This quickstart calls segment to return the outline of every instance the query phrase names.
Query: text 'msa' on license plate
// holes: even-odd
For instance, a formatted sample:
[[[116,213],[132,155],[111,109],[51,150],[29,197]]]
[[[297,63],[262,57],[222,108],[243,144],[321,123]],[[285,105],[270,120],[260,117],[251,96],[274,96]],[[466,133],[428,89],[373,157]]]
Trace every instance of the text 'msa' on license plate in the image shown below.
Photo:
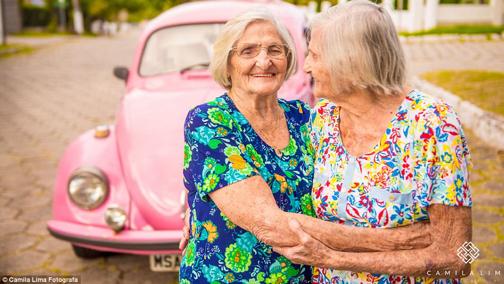
[[[159,255],[150,255],[150,267],[151,271],[162,272],[174,272],[179,271],[179,270],[182,257],[181,255],[172,254],[162,255],[157,254]]]

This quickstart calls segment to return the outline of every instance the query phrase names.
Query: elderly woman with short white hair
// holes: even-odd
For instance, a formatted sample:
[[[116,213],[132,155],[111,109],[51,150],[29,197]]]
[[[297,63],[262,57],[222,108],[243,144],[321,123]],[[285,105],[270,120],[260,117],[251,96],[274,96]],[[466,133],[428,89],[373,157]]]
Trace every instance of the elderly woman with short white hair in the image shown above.
[[[297,231],[301,241],[299,245],[287,248],[276,247],[275,250],[297,263],[314,265],[314,283],[458,283],[460,278],[470,274],[470,266],[457,256],[457,249],[471,239],[471,195],[468,184],[469,152],[460,122],[451,106],[419,91],[406,87],[405,58],[392,19],[382,7],[368,1],[356,0],[332,8],[318,16],[311,25],[311,39],[304,69],[314,77],[314,95],[323,99],[316,105],[311,118],[311,138],[315,153],[315,171],[312,198],[317,217],[357,228],[369,228],[378,231],[388,228],[403,227],[429,220],[432,243],[424,248],[371,253],[330,249],[331,237],[296,221],[291,221],[291,227]]]
[[[190,235],[181,266],[180,283],[221,283],[226,282],[259,283],[311,283],[311,267],[294,264],[286,258],[272,251],[272,246],[293,246],[299,243],[297,233],[290,229],[288,224],[289,218],[297,218],[308,228],[328,237],[326,244],[339,250],[373,251],[419,248],[430,244],[430,238],[423,223],[403,229],[385,230],[361,229],[316,219],[312,210],[311,193],[313,174],[313,152],[309,137],[309,108],[299,101],[286,101],[278,98],[277,93],[283,83],[296,69],[295,51],[289,32],[268,11],[255,10],[238,16],[227,23],[216,40],[211,65],[211,71],[216,81],[227,90],[225,94],[208,103],[196,107],[189,112],[185,126],[184,183],[189,192],[188,201],[190,212]]]
[[[277,93],[283,83],[297,69],[294,45],[287,29],[265,10],[255,10],[239,16],[226,23],[215,43],[210,68],[214,78],[228,92],[214,100],[191,110],[186,118],[185,139],[184,182],[188,192],[191,234],[180,269],[180,283],[230,283],[234,282],[251,283],[309,283],[311,279],[311,267],[293,264],[287,259],[272,251],[270,246],[258,240],[252,233],[260,235],[256,228],[268,218],[275,222],[279,219],[275,211],[302,212],[310,213],[311,204],[310,195],[313,167],[308,141],[309,110],[301,101],[286,101],[277,98]],[[293,244],[293,238],[276,244]],[[282,234],[288,227],[278,228],[278,234]],[[268,196],[262,200],[264,190],[268,192]]]

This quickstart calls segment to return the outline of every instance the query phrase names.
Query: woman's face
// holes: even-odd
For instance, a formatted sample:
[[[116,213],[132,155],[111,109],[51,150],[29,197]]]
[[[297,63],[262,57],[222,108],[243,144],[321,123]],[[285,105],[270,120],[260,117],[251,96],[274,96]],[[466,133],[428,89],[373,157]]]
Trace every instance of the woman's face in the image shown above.
[[[261,95],[275,95],[282,85],[285,79],[287,68],[287,57],[286,52],[282,50],[283,55],[277,56],[279,51],[274,48],[283,47],[283,43],[274,25],[269,22],[263,21],[251,23],[245,30],[242,37],[238,40],[234,46],[234,52],[232,52],[228,70],[229,70],[232,84],[231,90],[235,91],[239,90],[250,94]],[[251,57],[249,52],[246,47],[260,46],[260,52],[255,56]]]
[[[317,99],[324,98],[330,98],[332,94],[331,89],[331,82],[330,73],[328,69],[324,64],[324,62],[321,57],[322,44],[321,41],[321,34],[320,29],[313,29],[311,32],[311,36],[308,48],[308,54],[305,60],[304,67],[304,71],[311,74],[313,78],[314,82],[314,90],[313,88],[314,95]]]

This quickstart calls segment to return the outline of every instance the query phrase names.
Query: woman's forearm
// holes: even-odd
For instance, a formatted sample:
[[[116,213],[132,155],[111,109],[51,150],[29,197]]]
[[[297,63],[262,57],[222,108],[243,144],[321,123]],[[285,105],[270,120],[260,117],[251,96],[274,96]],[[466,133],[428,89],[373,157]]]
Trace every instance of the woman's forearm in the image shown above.
[[[210,196],[220,210],[236,225],[254,234],[260,240],[267,244],[274,246],[294,246],[300,243],[296,233],[289,229],[288,223],[289,217],[286,212],[282,211],[278,206],[267,183],[260,176],[255,176],[228,186],[224,188],[211,193]]]
[[[258,209],[262,212],[257,215],[254,221],[249,221],[246,229],[255,235],[258,239],[267,244],[273,246],[291,246],[299,244],[298,237],[296,233],[289,229],[288,223],[289,215],[285,212],[276,207],[265,206],[263,209]]]
[[[467,276],[470,271],[470,266],[464,263],[457,255],[457,251],[461,245],[471,240],[471,209],[467,207],[456,207],[439,204],[434,204],[428,207],[432,244],[427,247],[419,249],[386,251],[382,252],[347,252],[331,249],[315,237],[311,231],[306,231],[297,220],[291,219],[289,225],[293,231],[297,231],[300,244],[294,247],[274,247],[274,250],[297,263],[348,271],[411,276],[421,276],[447,278],[457,278]],[[377,243],[382,241],[377,239]]]
[[[360,228],[321,220],[298,214],[291,214],[291,216],[296,218],[302,226],[305,231],[310,232],[311,235],[329,247],[338,251],[363,252],[402,250],[428,247],[432,243],[428,229],[428,224],[424,223],[419,223],[408,226],[390,229],[370,228]]]
[[[466,242],[471,240],[471,230],[472,226],[471,209],[466,207],[454,207],[438,204],[429,206],[428,211],[431,222],[431,227],[433,243],[428,247],[421,249],[386,252],[362,253],[354,253],[331,251],[327,251],[331,255],[327,259],[326,267],[336,267],[339,269],[355,271],[364,271],[372,273],[434,277],[447,278],[460,278],[468,275],[470,271],[470,265],[466,264],[458,257],[457,252],[458,248]],[[337,264],[335,266],[330,263]]]

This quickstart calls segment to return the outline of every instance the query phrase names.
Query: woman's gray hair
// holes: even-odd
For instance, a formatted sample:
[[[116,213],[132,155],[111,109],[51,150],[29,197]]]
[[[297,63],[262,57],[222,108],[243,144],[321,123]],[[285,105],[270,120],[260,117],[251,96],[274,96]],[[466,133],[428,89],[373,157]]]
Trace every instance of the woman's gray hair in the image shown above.
[[[406,79],[405,57],[394,25],[390,16],[383,7],[366,0],[354,0],[343,4],[335,6],[315,17],[311,24],[311,30],[320,28],[322,43],[321,57],[331,73],[331,83],[335,92],[351,92],[354,88],[366,89],[377,94],[397,94],[402,92]]]
[[[232,49],[236,43],[242,36],[247,27],[252,23],[261,21],[270,22],[276,29],[282,41],[287,47],[289,51],[287,59],[288,61],[285,81],[295,72],[297,64],[296,53],[294,42],[286,27],[281,23],[275,17],[271,12],[264,8],[257,8],[239,15],[233,18],[226,23],[219,35],[216,39],[213,46],[213,52],[210,66],[210,70],[213,76],[214,80],[226,89],[230,89],[232,85],[229,75],[228,69],[228,65]]]

